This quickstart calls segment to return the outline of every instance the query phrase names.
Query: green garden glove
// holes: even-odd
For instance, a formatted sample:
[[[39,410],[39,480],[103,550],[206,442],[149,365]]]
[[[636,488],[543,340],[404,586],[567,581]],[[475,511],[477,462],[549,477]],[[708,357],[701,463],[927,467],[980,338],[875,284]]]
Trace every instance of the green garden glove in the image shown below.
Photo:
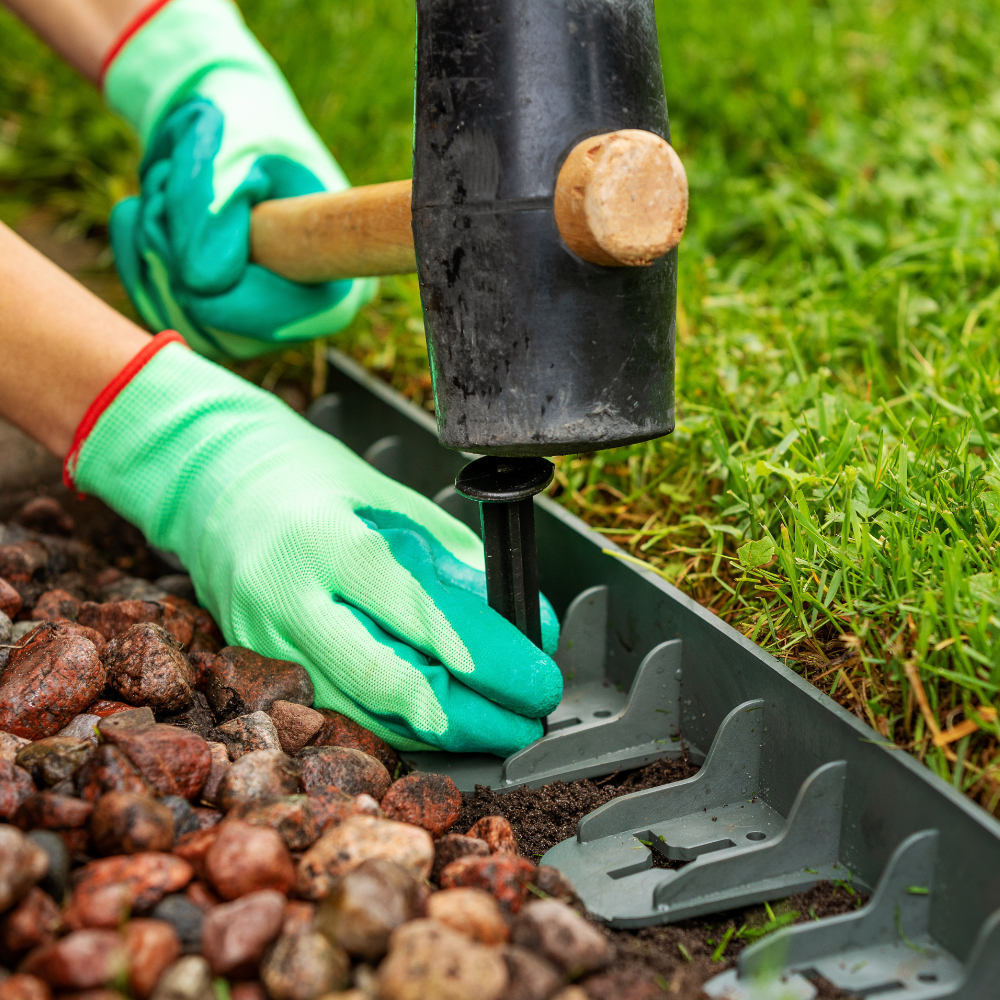
[[[475,534],[428,499],[382,475],[333,438],[316,429],[276,398],[173,342],[155,354],[104,411],[66,466],[78,489],[97,495],[139,527],[153,545],[177,554],[191,574],[200,601],[212,612],[229,642],[302,664],[315,682],[316,705],[344,713],[399,748],[486,751],[506,756],[542,735],[539,720],[560,702],[562,682],[556,663],[486,604],[482,546]],[[549,603],[543,600],[543,645],[554,652],[559,627]]]
[[[286,344],[332,333],[344,328],[377,287],[372,279],[299,285],[249,261],[250,208],[259,201],[350,187],[346,178],[305,118],[280,71],[247,28],[232,0],[171,0],[165,5],[154,3],[112,51],[103,82],[106,101],[136,129],[144,152],[140,173],[142,194],[119,203],[111,214],[110,231],[119,274],[139,312],[153,329],[175,328],[200,352],[215,358],[248,358]]]

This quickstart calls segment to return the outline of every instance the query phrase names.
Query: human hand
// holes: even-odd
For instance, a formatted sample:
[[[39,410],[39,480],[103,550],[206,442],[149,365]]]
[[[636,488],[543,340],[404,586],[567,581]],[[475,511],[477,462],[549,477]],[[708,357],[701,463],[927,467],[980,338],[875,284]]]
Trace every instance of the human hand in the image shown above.
[[[229,0],[171,0],[136,30],[112,56],[103,80],[107,102],[136,128],[145,153],[140,170],[141,194],[116,204],[110,220],[111,239],[120,276],[144,320],[155,329],[176,328],[196,350],[215,359],[252,357],[290,342],[307,340],[343,329],[374,292],[375,282],[369,279],[305,285],[290,281],[248,260],[251,206],[261,201],[350,187],[345,176],[307,121],[280,71],[243,23],[237,6]]]
[[[70,463],[77,487],[100,497],[143,530],[152,544],[176,553],[190,572],[200,600],[218,621],[228,641],[268,656],[300,662],[313,677],[317,705],[344,712],[400,749],[436,748],[508,755],[542,735],[540,720],[560,701],[562,682],[556,663],[486,604],[482,546],[471,531],[428,499],[382,475],[334,439],[317,430],[274,397],[173,343],[146,363],[102,415]],[[550,605],[542,600],[543,645],[554,652],[559,627]]]

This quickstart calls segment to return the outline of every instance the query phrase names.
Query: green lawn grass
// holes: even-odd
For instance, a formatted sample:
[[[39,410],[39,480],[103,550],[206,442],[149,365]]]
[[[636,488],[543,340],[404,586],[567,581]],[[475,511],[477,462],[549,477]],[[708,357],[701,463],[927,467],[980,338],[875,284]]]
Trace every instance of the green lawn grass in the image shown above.
[[[1000,302],[1000,7],[980,0],[775,0],[656,2],[675,143],[688,169],[692,212],[680,259],[676,433],[661,441],[560,461],[555,496],[624,548],[705,603],[994,813],[1000,805],[1000,561],[1000,364],[996,347]],[[287,72],[309,116],[356,183],[410,175],[413,0],[243,0],[245,16]],[[0,219],[46,203],[80,227],[100,226],[114,200],[134,183],[135,149],[92,94],[0,13]],[[394,279],[338,343],[422,403],[430,403],[419,306],[413,279]],[[255,366],[260,380],[312,363],[303,351]]]

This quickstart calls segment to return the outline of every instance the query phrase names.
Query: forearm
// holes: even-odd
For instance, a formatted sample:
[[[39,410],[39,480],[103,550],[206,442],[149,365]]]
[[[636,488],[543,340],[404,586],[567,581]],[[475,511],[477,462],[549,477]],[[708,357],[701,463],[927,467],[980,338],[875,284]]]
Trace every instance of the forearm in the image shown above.
[[[0,414],[61,458],[68,451],[77,425],[96,396],[148,341],[150,336],[97,298],[0,223]]]
[[[0,0],[28,25],[50,46],[90,81],[97,83],[105,55],[130,21],[149,4],[151,0]]]

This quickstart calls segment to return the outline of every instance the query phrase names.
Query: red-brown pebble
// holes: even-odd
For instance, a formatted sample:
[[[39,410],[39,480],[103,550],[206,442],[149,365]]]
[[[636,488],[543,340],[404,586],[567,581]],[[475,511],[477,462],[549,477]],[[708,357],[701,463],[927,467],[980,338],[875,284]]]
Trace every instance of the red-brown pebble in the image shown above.
[[[44,877],[49,868],[49,856],[38,844],[29,839],[14,826],[0,824],[0,912],[5,911],[21,900],[36,883]]]
[[[392,783],[390,774],[381,762],[361,751],[343,747],[326,746],[322,747],[307,747],[297,755],[296,760],[306,791],[334,786],[351,795],[367,793],[380,802]]]
[[[523,858],[506,854],[498,855],[494,854],[484,858],[476,857],[459,858],[448,865],[440,873],[440,884],[443,889],[464,886],[483,889],[495,898],[504,912],[509,915],[519,911],[528,894],[527,884],[534,882],[535,865]]]
[[[207,879],[206,863],[206,857],[209,850],[219,833],[221,827],[217,825],[206,829],[202,829],[186,834],[178,839],[173,848],[173,853],[187,861],[192,867],[197,878],[203,881]]]
[[[23,541],[0,546],[0,576],[12,583],[27,583],[48,566],[48,556],[43,546],[35,541]]]
[[[192,647],[188,652],[188,658],[191,665],[196,689],[203,692],[207,686],[209,671],[215,660],[215,652],[196,650]],[[199,639],[196,631],[195,645]]]
[[[57,499],[47,496],[39,496],[25,503],[16,516],[17,523],[29,529],[48,534],[71,534],[75,527],[74,519],[68,515]]]
[[[119,713],[133,710],[135,706],[119,701],[103,699],[99,699],[86,708],[86,714],[92,714],[103,718]]]
[[[306,746],[323,727],[326,720],[321,713],[304,705],[278,700],[273,704],[268,712],[277,731],[282,751],[293,755]]]
[[[107,684],[126,701],[138,705],[147,705],[157,712],[176,712],[190,704],[194,696],[194,674],[180,642],[160,626],[146,622],[131,626],[109,641],[103,657],[107,673]]]
[[[353,813],[354,809],[354,798],[336,787],[315,789],[307,794],[319,833],[323,833]]]
[[[0,818],[8,820],[12,817],[23,802],[36,791],[34,783],[28,772],[6,759],[0,759]]]
[[[95,630],[68,619],[44,620],[30,632],[23,636],[16,645],[16,649],[24,649],[37,643],[45,642],[58,637],[78,636],[87,639],[93,643],[99,655],[103,653],[106,643],[105,638]]]
[[[316,914],[316,906],[311,903],[295,900],[291,900],[286,904],[284,914],[282,929],[282,934],[287,935],[313,931]]]
[[[116,930],[84,929],[75,931],[56,942],[39,947],[30,953],[22,964],[21,971],[38,977],[57,990],[66,991],[99,988],[127,972],[127,955],[122,939]]]
[[[222,721],[259,711],[267,712],[277,700],[282,700],[311,706],[314,696],[313,686],[306,670],[295,662],[266,658],[244,647],[228,646],[220,651],[211,665],[205,692],[214,713]]]
[[[126,600],[99,604],[87,601],[81,605],[77,621],[101,633],[108,640],[124,632],[131,626],[141,623],[151,623],[159,625],[176,638],[184,649],[190,644],[194,633],[194,623],[191,615],[174,607],[156,602],[137,600]]]
[[[248,801],[267,799],[302,792],[302,782],[294,761],[280,750],[260,750],[245,754],[233,763],[221,782],[214,802],[220,809],[227,811],[237,805]]]
[[[76,619],[81,603],[77,598],[63,590],[56,589],[43,593],[36,602],[32,610],[31,619],[38,621],[45,620]]]
[[[478,838],[457,834],[446,834],[435,841],[435,857],[430,880],[439,884],[441,871],[451,862],[463,857],[485,857],[491,853],[488,845]]]
[[[234,901],[215,907],[206,914],[202,927],[202,952],[215,974],[235,978],[244,978],[255,970],[268,944],[278,936],[282,926],[286,899],[281,893],[272,889],[252,893]]]
[[[6,580],[0,577],[0,611],[13,620],[17,616],[21,609],[22,605],[22,600],[18,591]]]
[[[183,889],[192,878],[193,870],[188,862],[174,855],[154,851],[128,856],[118,856],[90,862],[75,874],[77,883],[64,916],[67,925],[74,927],[118,927],[123,912],[142,912],[149,909],[165,895]]]
[[[301,851],[307,849],[320,835],[308,796],[304,795],[294,795],[258,802],[249,802],[237,806],[228,813],[228,819],[239,819],[256,826],[275,830],[281,836],[289,851]]]
[[[204,881],[197,880],[192,882],[185,888],[185,896],[196,906],[205,913],[222,902],[218,897]]]
[[[16,907],[6,913],[0,921],[0,951],[9,956],[18,956],[36,947],[53,942],[62,928],[61,912],[53,899],[45,892],[36,886],[29,891]]]
[[[478,838],[486,842],[490,849],[490,853],[495,853],[519,854],[518,844],[511,824],[504,816],[494,815],[481,818],[467,832],[468,836]]]
[[[462,797],[451,778],[445,775],[418,771],[394,782],[379,802],[386,818],[407,822],[425,829],[435,837],[439,837],[450,829],[462,810]]]
[[[393,775],[400,762],[397,752],[386,742],[345,715],[328,709],[319,709],[325,720],[323,727],[313,741],[314,746],[339,746],[360,750],[379,760],[387,769]]]
[[[0,1000],[51,1000],[51,991],[47,983],[33,975],[21,974],[15,974],[0,982]]]
[[[218,827],[218,833],[204,858],[208,880],[223,899],[230,900],[261,890],[270,889],[286,894],[295,882],[295,870],[284,842],[276,831],[254,826],[239,820],[227,820]]]
[[[12,650],[0,687],[0,729],[32,740],[55,734],[94,700],[104,685],[105,670],[94,644],[81,636],[63,636]]]
[[[181,943],[173,927],[165,921],[148,919],[133,919],[128,924],[125,936],[125,944],[128,955],[128,978],[131,995],[138,1000],[145,1000],[152,992],[164,970],[181,955]]]
[[[121,750],[110,744],[105,743],[100,745],[93,751],[74,776],[74,783],[80,798],[89,802],[95,802],[107,793],[116,791],[140,794],[147,792],[149,788],[137,769]]]
[[[99,728],[103,736],[122,750],[152,787],[162,795],[177,795],[190,800],[195,799],[203,787],[211,769],[212,755],[205,740],[189,730],[167,725],[157,724],[120,730],[102,724]]]
[[[211,761],[209,773],[201,792],[201,800],[211,803],[216,803],[221,785],[232,764],[226,744],[208,741],[209,748],[211,755]]]
[[[231,986],[230,993],[231,1000],[268,1000],[267,994],[262,984],[256,981],[246,981],[235,983]],[[360,998],[350,998],[350,1000],[360,1000]]]
[[[193,811],[198,822],[200,830],[210,829],[220,823],[224,815],[220,810],[208,807],[194,807]]]
[[[129,855],[147,851],[170,851],[174,841],[174,818],[170,809],[148,795],[115,791],[106,794],[99,799],[90,818],[91,842],[98,855],[124,854]]]
[[[12,818],[12,823],[24,830],[41,829],[57,830],[78,828],[86,825],[93,810],[93,805],[75,797],[62,795],[51,792],[39,792],[28,796],[17,809]]]

